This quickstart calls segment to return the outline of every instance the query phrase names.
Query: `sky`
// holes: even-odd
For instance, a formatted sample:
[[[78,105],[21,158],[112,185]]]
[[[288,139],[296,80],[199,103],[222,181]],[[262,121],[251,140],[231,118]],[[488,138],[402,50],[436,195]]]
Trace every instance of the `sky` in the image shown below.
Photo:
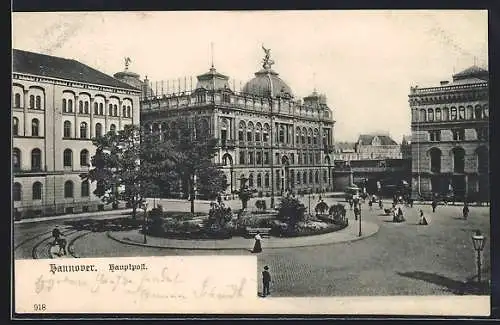
[[[271,49],[271,57],[275,62],[273,68],[299,98],[309,95],[314,89],[326,95],[328,104],[333,110],[335,124],[334,135],[337,141],[355,141],[359,134],[376,133],[390,134],[397,142],[410,133],[410,112],[408,101],[410,86],[418,85],[422,87],[438,85],[441,80],[451,80],[452,75],[475,64],[487,69],[488,61],[488,32],[487,11],[471,10],[420,10],[406,11],[375,10],[319,11],[173,12],[104,12],[12,13],[12,43],[14,48],[74,59],[110,75],[124,69],[124,56],[132,59],[129,69],[152,81],[169,80],[199,75],[208,71],[213,58],[216,70],[236,80],[236,87],[252,78],[261,67],[261,61],[264,56],[262,45]]]

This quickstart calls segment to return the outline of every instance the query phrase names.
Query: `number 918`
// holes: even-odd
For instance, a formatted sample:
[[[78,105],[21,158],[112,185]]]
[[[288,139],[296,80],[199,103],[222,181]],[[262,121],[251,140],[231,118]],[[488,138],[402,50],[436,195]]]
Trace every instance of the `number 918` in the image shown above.
[[[44,304],[35,304],[33,305],[34,311],[46,311],[46,305]]]

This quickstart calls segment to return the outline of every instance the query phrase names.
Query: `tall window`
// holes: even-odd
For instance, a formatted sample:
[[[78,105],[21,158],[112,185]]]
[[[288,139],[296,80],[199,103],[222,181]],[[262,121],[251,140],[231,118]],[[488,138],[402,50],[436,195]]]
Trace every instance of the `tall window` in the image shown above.
[[[85,181],[82,181],[81,186],[81,197],[89,197],[89,183],[86,179]]]
[[[29,108],[34,109],[35,107],[35,97],[34,95],[30,95],[30,103]]]
[[[99,105],[98,103],[94,103],[94,115],[99,115]]]
[[[256,163],[257,165],[261,165],[262,163],[262,153],[259,151],[257,151],[256,154]]]
[[[251,189],[254,185],[254,177],[252,173],[250,173],[249,176],[249,182],[248,184]]]
[[[264,177],[264,185],[267,189],[269,187],[270,183],[269,175],[267,172]]]
[[[428,121],[434,121],[434,110],[432,109],[428,109]]]
[[[266,165],[269,164],[269,152],[264,152],[264,162],[262,162]]]
[[[41,150],[37,148],[36,148],[32,150],[31,155],[31,169],[36,171],[37,170],[41,170]]]
[[[126,112],[126,107],[124,104],[122,107],[122,116],[124,117],[128,116],[126,114],[127,110]]]
[[[85,149],[83,149],[80,153],[80,166],[89,166],[89,152]]]
[[[42,198],[42,184],[39,182],[35,182],[32,187],[32,199],[35,200],[41,200]]]
[[[111,132],[116,133],[116,125],[115,124],[111,124],[110,129]]]
[[[456,173],[462,173],[464,172],[465,162],[465,152],[463,148],[455,148],[452,150],[453,156],[453,171]]]
[[[302,177],[303,175],[303,184],[307,184],[307,175],[306,171],[304,171]]]
[[[244,130],[246,127],[244,122],[240,122],[239,126],[238,135],[238,140],[240,141],[244,141]]]
[[[22,188],[21,184],[16,182],[16,183],[13,184],[13,201],[21,201],[22,195]]]
[[[16,170],[20,169],[21,165],[21,153],[19,149],[17,148],[13,148],[12,157],[12,165],[14,170]]]
[[[84,139],[87,138],[87,123],[85,122],[81,122],[80,127],[80,138]]]
[[[419,118],[420,122],[424,122],[427,121],[427,116],[426,111],[425,109],[421,109],[420,112],[420,116]]]
[[[62,110],[63,112],[67,112],[67,101],[64,97],[62,100]]]
[[[13,135],[19,135],[19,121],[17,117],[13,117]]]
[[[102,125],[100,123],[96,123],[95,128],[95,137],[98,138],[102,137]]]
[[[32,122],[32,136],[39,136],[39,120],[37,119],[33,119]]]
[[[315,180],[316,184],[319,184],[319,173],[317,170],[315,173]]]
[[[436,130],[438,131],[429,131],[430,139],[430,141],[437,142],[437,141],[441,141],[441,136],[440,138],[441,133],[440,130]]]
[[[67,198],[73,198],[73,182],[71,181],[66,181],[64,184],[64,197]]]
[[[312,171],[309,171],[309,183],[312,184],[313,182],[313,176]]]
[[[249,164],[252,165],[254,164],[254,153],[252,152],[250,152],[248,153],[249,157]]]
[[[71,167],[72,165],[72,153],[71,149],[65,149],[63,153],[63,166],[66,167]]]
[[[83,101],[80,100],[79,103],[79,113],[82,114],[83,114],[84,110]]]
[[[456,130],[452,130],[453,138],[454,141],[461,141],[465,140],[465,130],[463,129],[454,129]]]
[[[72,99],[68,99],[68,112],[71,113],[73,112],[73,101]]]
[[[280,143],[284,143],[285,139],[285,127],[282,125],[280,125],[279,128],[279,141]]]
[[[460,108],[459,106],[459,118],[460,120],[464,120],[465,118],[465,107],[461,106]]]
[[[89,114],[89,107],[90,105],[88,101],[85,101],[84,104],[84,112],[85,114]]]
[[[245,164],[245,154],[244,152],[240,152],[239,159],[239,164],[241,165]]]
[[[263,131],[263,142],[267,143],[269,140],[269,126],[266,122],[266,124],[264,124]]]
[[[328,183],[328,173],[325,169],[323,172],[323,181],[324,183]]]
[[[99,103],[99,115],[104,115],[104,108],[103,103]]]
[[[36,101],[35,105],[36,109],[41,110],[41,96],[36,96]]]
[[[457,120],[457,109],[456,107],[452,107],[451,109],[450,116],[450,120]]]
[[[118,116],[118,106],[115,104],[113,107],[113,112],[114,114],[112,115],[117,116]]]
[[[17,92],[14,96],[14,107],[19,108],[17,107],[21,107],[21,95],[18,93]]]
[[[131,117],[131,106],[127,106],[127,117]]]
[[[441,110],[440,108],[437,108],[435,114],[436,121],[441,121],[442,117]]]
[[[480,105],[477,105],[475,108],[475,119],[482,119],[482,109]]]
[[[111,116],[112,116],[113,109],[113,105],[111,104],[109,104],[108,107],[108,115]]]
[[[474,117],[474,111],[473,107],[469,105],[468,107],[467,105],[466,117],[468,120],[472,120]]]
[[[257,176],[256,180],[257,184],[257,187],[262,187],[262,177],[260,173],[258,173]]]
[[[441,151],[437,148],[431,148],[429,152],[430,157],[431,171],[431,172],[436,173],[440,173],[441,167]]]
[[[66,121],[64,122],[64,126],[63,137],[66,138],[70,138],[71,136],[71,123],[70,121]]]

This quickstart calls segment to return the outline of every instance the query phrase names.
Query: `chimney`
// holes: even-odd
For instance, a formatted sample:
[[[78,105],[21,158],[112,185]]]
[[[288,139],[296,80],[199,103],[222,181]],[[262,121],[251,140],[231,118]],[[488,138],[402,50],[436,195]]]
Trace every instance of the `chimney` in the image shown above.
[[[448,81],[444,80],[446,81],[441,81],[440,84],[442,86],[446,85],[450,82]]]

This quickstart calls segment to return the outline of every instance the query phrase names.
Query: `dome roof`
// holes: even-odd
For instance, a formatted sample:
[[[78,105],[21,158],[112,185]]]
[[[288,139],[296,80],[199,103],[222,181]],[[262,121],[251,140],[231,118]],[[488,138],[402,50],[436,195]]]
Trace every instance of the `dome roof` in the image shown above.
[[[263,69],[255,73],[255,77],[246,83],[242,91],[245,93],[260,96],[267,97],[271,96],[276,97],[293,97],[293,93],[290,87],[280,78],[278,73],[271,69]]]
[[[123,71],[114,74],[114,77],[119,80],[128,84],[133,87],[138,89],[142,89],[142,81],[138,78],[140,78],[140,75],[136,73],[128,71]]]
[[[454,81],[459,80],[465,79],[476,78],[484,80],[488,80],[488,71],[484,69],[474,65],[452,76]]]

